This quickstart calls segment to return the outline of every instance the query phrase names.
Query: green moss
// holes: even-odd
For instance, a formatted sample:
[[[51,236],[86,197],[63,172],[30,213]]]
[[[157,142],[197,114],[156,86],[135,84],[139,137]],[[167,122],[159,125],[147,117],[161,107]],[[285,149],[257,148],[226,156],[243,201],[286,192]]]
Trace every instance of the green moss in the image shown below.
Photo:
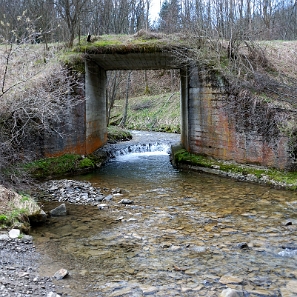
[[[192,154],[188,153],[185,149],[180,149],[174,153],[174,157],[176,165],[177,164],[182,163],[190,165],[195,165],[205,167],[209,167],[214,163],[207,158],[205,156]]]
[[[57,157],[38,160],[25,165],[25,170],[32,176],[36,178],[41,178],[57,176],[61,176],[81,170],[81,169],[92,168],[96,167],[95,162],[89,158],[82,158],[82,156],[75,154],[65,154],[65,155]]]
[[[85,168],[94,168],[96,166],[92,160],[90,158],[86,157],[87,158],[83,158],[82,161],[81,159],[78,165],[78,167],[82,169]]]
[[[6,223],[6,222],[8,219],[7,215],[1,214],[0,215],[0,223],[1,225],[5,223]]]
[[[62,52],[59,56],[59,61],[63,64],[80,73],[85,73],[85,61],[84,56],[82,53],[72,52],[74,51],[71,51],[67,52]]]
[[[280,183],[286,186],[288,189],[295,190],[297,189],[297,172],[290,172],[273,169],[255,167],[246,165],[230,163],[218,160],[213,159],[206,156],[200,155],[192,154],[188,152],[183,148],[178,147],[172,150],[174,160],[174,164],[179,167],[183,164],[201,167],[212,168],[218,169],[224,172],[228,172],[238,174],[240,174],[244,176],[248,175],[252,175],[256,177],[260,180],[264,176],[268,177],[269,181],[267,182],[270,184]]]
[[[142,35],[112,35],[94,36],[91,38],[91,42],[86,42],[87,38],[82,37],[80,44],[75,45],[72,50],[75,52],[91,54],[108,53],[127,53],[132,52],[147,53],[158,52],[185,44],[185,40],[173,35],[161,35],[149,33]]]

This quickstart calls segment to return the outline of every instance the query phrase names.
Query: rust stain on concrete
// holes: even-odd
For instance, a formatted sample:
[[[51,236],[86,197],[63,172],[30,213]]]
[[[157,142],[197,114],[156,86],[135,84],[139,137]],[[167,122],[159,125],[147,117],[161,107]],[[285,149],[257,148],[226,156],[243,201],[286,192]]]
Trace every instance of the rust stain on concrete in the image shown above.
[[[64,147],[66,148],[62,148],[58,151],[54,152],[45,152],[45,157],[56,157],[61,156],[65,154],[74,154],[85,155],[86,153],[86,144],[84,143],[78,143],[78,144],[70,146]]]
[[[107,132],[104,136],[103,140],[99,138],[101,137],[95,136],[89,136],[86,141],[86,153],[87,155],[92,153],[104,145],[107,141]]]

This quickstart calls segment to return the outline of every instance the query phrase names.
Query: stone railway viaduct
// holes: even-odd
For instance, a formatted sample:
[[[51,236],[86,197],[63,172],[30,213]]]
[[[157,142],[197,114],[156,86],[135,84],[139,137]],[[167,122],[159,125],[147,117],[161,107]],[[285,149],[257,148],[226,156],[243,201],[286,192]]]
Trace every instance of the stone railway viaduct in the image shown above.
[[[85,72],[83,80],[85,84],[84,97],[84,103],[79,105],[73,110],[65,111],[63,127],[64,137],[50,136],[45,140],[44,152],[45,156],[54,156],[66,153],[76,153],[84,155],[92,153],[107,142],[106,70],[134,70],[157,69],[179,69],[181,79],[180,83],[181,95],[181,144],[191,153],[202,154],[223,160],[232,160],[239,163],[248,163],[284,169],[291,165],[292,160],[288,151],[288,137],[280,135],[278,139],[272,143],[254,130],[238,131],[236,124],[236,120],[224,107],[226,96],[224,84],[218,76],[214,77],[201,70],[198,65],[181,65],[177,63],[175,57],[169,53],[158,51],[149,53],[132,51],[123,53],[116,51],[112,53],[89,53],[85,60]]]

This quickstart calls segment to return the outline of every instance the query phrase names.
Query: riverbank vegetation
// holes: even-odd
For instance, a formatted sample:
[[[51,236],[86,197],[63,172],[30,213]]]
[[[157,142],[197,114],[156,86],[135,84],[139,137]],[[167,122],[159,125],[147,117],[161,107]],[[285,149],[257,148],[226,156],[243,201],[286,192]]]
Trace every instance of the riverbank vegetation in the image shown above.
[[[29,231],[30,225],[29,216],[40,216],[41,214],[40,212],[41,210],[39,206],[34,199],[33,199],[28,195],[23,193],[19,194],[10,189],[6,189],[6,188],[0,185],[0,229],[14,228],[18,228],[25,232]]]
[[[192,154],[188,152],[183,148],[177,146],[172,149],[172,162],[175,167],[180,169],[204,171],[205,172],[227,176],[235,179],[240,180],[264,184],[275,187],[284,188],[290,190],[297,190],[297,172],[288,172],[282,171],[272,168],[265,168],[260,166],[245,164],[238,164],[233,162],[218,160],[202,155]]]
[[[59,133],[53,123],[60,123],[64,108],[71,108],[80,103],[82,99],[79,94],[73,97],[69,96],[72,86],[81,87],[76,72],[69,72],[60,64],[61,58],[65,52],[60,45],[46,45],[50,48],[46,51],[43,45],[33,45],[29,43],[1,46],[1,57],[4,67],[2,72],[0,137],[1,141],[0,149],[1,159],[0,169],[2,181],[6,180],[10,183],[22,183],[23,179],[19,175],[20,170],[9,169],[9,165],[30,162],[40,158],[36,151],[32,151],[29,143],[42,141],[44,133]],[[266,105],[270,111],[274,108],[289,110],[295,107],[296,87],[294,83],[296,79],[296,59],[295,52],[297,45],[297,41],[263,41],[259,43],[246,43],[242,41],[236,43],[236,60],[228,56],[228,41],[221,39],[214,43],[209,40],[199,41],[205,48],[198,50],[198,40],[190,41],[193,47],[188,49],[186,57],[178,46],[174,49],[177,59],[199,60],[199,63],[210,66],[211,71],[216,71],[230,80],[228,85],[231,99],[238,94],[244,92],[243,101],[233,100],[229,101],[231,111],[240,112],[240,116],[247,114],[248,102],[254,102],[254,106],[260,103]],[[135,129],[170,132],[180,132],[179,71],[175,70],[162,70],[152,71],[145,70],[141,71],[130,71],[130,81],[128,107],[126,112],[127,77],[129,71],[112,71],[108,72],[109,123],[111,127],[120,126],[129,129]],[[285,119],[280,117],[279,121],[273,122],[273,128],[281,129],[292,136],[292,151],[294,154],[296,142],[294,139],[296,127],[295,118],[289,119],[291,127],[283,125]],[[270,138],[272,129],[266,115],[259,114],[259,127],[266,127],[261,121],[269,125],[269,129],[263,130]],[[143,35],[138,36],[120,37],[139,41],[138,46],[143,46]],[[181,39],[185,42],[185,35],[177,35],[173,40]],[[130,137],[119,135],[112,140],[125,139]],[[42,171],[40,164],[36,168],[35,173]],[[44,167],[45,174],[51,174],[48,168]],[[219,45],[219,51],[214,51],[214,45]],[[126,119],[123,123],[123,114],[127,112]],[[70,171],[65,164],[65,172]],[[108,42],[108,47],[115,46]],[[152,39],[156,37],[147,33]],[[23,54],[28,58],[24,61]],[[114,35],[111,40],[117,39]],[[249,120],[246,116],[243,121]],[[76,164],[81,164],[76,160]]]

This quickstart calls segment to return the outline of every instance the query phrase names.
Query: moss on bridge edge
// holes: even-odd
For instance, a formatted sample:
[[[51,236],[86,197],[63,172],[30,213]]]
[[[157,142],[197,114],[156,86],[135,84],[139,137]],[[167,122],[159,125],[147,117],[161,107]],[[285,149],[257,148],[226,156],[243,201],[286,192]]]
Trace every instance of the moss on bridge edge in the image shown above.
[[[169,52],[178,48],[185,48],[189,41],[189,39],[177,34],[166,35],[166,34],[147,32],[142,30],[134,35],[112,35],[92,36],[91,42],[87,42],[87,36],[82,36],[80,43],[77,42],[72,48],[63,50],[59,55],[59,61],[65,66],[80,73],[85,73],[85,61],[90,54],[114,54],[137,53],[151,53],[168,51]]]

